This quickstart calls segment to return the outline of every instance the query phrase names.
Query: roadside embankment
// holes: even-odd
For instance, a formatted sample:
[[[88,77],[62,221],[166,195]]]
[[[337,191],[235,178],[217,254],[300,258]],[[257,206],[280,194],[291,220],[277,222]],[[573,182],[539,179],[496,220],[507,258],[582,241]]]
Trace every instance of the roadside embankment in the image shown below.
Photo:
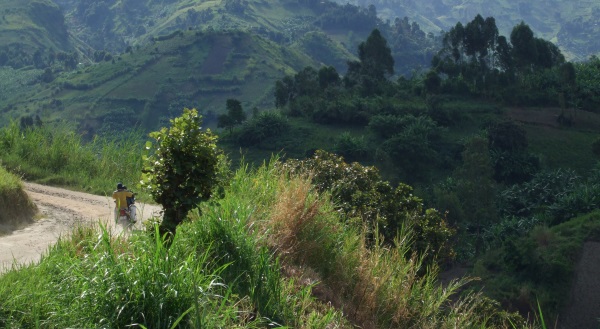
[[[24,189],[23,184],[17,176],[8,172],[2,167],[0,167],[0,235],[5,234],[23,225],[32,221],[37,209],[35,205],[29,198]]]

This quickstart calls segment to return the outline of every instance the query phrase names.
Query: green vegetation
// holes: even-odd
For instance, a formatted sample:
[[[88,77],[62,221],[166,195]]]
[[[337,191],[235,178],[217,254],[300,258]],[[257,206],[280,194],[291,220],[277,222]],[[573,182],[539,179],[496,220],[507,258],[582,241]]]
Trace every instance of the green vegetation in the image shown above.
[[[350,328],[354,325],[380,327],[467,328],[523,326],[523,320],[515,315],[498,311],[496,303],[476,293],[459,298],[454,295],[468,280],[455,281],[445,288],[436,283],[437,266],[422,267],[422,256],[411,255],[412,230],[407,226],[398,237],[395,248],[385,248],[377,242],[370,248],[365,248],[363,236],[350,226],[342,224],[343,215],[334,210],[327,192],[318,194],[305,176],[293,174],[274,166],[274,162],[250,172],[244,165],[233,177],[222,199],[203,204],[199,212],[192,212],[189,222],[181,224],[168,250],[157,235],[136,234],[126,240],[103,229],[77,228],[70,238],[63,239],[44,256],[40,264],[13,270],[0,277],[0,323],[6,327],[55,326],[93,327],[101,324],[108,327],[124,327],[128,326],[161,327],[236,326],[250,328],[269,325],[299,328],[326,328],[332,326]]]
[[[126,182],[137,183],[141,174],[142,164],[142,138],[139,132],[133,131],[117,139],[97,138],[87,143],[67,125],[58,125],[46,124],[36,127],[23,127],[13,121],[9,126],[0,129],[0,149],[2,165],[12,172],[17,173],[26,179],[41,183],[62,186],[70,186],[77,189],[103,195],[113,191],[116,182]]]
[[[171,120],[171,126],[149,134],[156,141],[154,145],[148,141],[146,147],[149,151],[149,155],[144,156],[144,165],[141,183],[143,188],[149,191],[155,201],[163,206],[164,216],[161,226],[164,230],[175,233],[176,226],[186,218],[189,212],[196,207],[202,201],[208,200],[218,182],[220,163],[225,161],[216,145],[217,137],[208,130],[202,130],[202,120],[195,109],[184,109],[183,115]]]
[[[597,241],[600,237],[600,213],[594,211],[588,214],[575,217],[559,225],[550,227],[546,226],[537,226],[519,238],[507,238],[501,247],[492,248],[475,266],[474,274],[480,276],[486,284],[486,289],[493,298],[508,303],[513,309],[529,308],[535,305],[537,300],[544,308],[547,322],[552,323],[563,305],[568,294],[575,266],[583,245],[587,241]]]
[[[509,42],[498,34],[494,19],[478,16],[465,26],[459,24],[444,36],[444,47],[433,60],[433,69],[421,77],[391,81],[383,77],[390,72],[389,48],[376,31],[359,48],[359,61],[349,62],[347,73],[341,80],[332,67],[306,68],[275,83],[275,104],[290,120],[297,144],[305,147],[305,154],[310,154],[307,146],[317,141],[316,126],[324,126],[330,142],[326,149],[344,152],[365,163],[374,163],[394,182],[408,182],[424,195],[425,203],[446,214],[447,224],[457,232],[456,258],[471,264],[487,252],[537,230],[538,225],[552,227],[593,210],[597,203],[597,173],[589,171],[594,167],[592,131],[598,131],[597,114],[574,109],[586,98],[586,89],[576,87],[581,81],[593,79],[583,67],[589,65],[592,72],[595,68],[595,58],[580,67],[585,73],[578,81],[577,68],[566,62],[554,44],[534,37],[525,23],[515,26]],[[369,200],[376,206],[381,233],[388,238],[384,227],[393,227],[394,221],[386,223],[386,201],[377,199],[377,192],[365,188],[366,193],[336,199],[338,191],[335,187],[332,194],[342,209],[351,208],[354,202]],[[516,200],[534,200],[537,196],[525,199],[520,191],[534,191],[541,185],[548,189],[554,185],[565,190],[548,191],[557,198],[540,205],[533,202],[521,206],[535,211],[519,212]],[[572,169],[581,177],[573,188],[557,184],[562,179],[551,171]],[[556,296],[552,299],[540,298],[540,302],[549,317],[555,317],[561,302]],[[535,298],[515,308],[524,314],[536,311]],[[432,225],[427,246],[435,250],[436,233],[440,227]],[[564,136],[559,145],[552,145],[541,136],[553,135]],[[503,302],[512,306],[520,297],[512,294]],[[335,136],[334,129],[349,128],[355,131]],[[370,50],[385,57],[375,61],[368,56]],[[297,120],[314,124],[299,134],[301,124]],[[553,106],[555,108],[523,108],[534,104]],[[501,291],[491,287],[485,291],[496,297]],[[343,191],[345,184],[337,182],[332,185]],[[359,184],[361,175],[354,173],[351,177]],[[524,262],[527,255],[517,253],[516,258]],[[573,161],[565,162],[565,154],[572,155]],[[338,165],[339,170],[353,171],[349,168]],[[289,137],[282,133],[277,139],[284,140]],[[286,151],[297,152],[293,144]],[[526,275],[536,275],[528,267]],[[318,169],[314,178],[320,179]],[[425,223],[437,223],[435,219]]]
[[[595,36],[598,32],[600,27],[595,25],[600,14],[600,6],[596,0],[583,0],[578,2],[576,6],[566,1],[554,0],[546,2],[531,2],[524,0],[509,1],[461,0],[442,1],[432,0],[427,0],[416,2],[408,2],[392,3],[385,1],[379,1],[352,0],[350,1],[336,1],[343,4],[348,3],[365,7],[371,5],[375,6],[379,15],[384,19],[397,20],[403,17],[409,17],[425,32],[437,33],[442,30],[446,31],[460,21],[464,24],[477,14],[499,18],[499,28],[501,33],[508,34],[514,26],[522,21],[528,22],[537,35],[558,45],[570,60],[585,60],[591,55],[600,53],[600,44]]]
[[[201,104],[206,126],[217,127],[217,115],[225,111],[226,100],[234,96],[246,108],[259,107],[264,108],[272,103],[271,89],[274,81],[282,75],[315,63],[305,55],[293,50],[289,50],[263,38],[243,32],[212,32],[186,31],[171,39],[161,41],[119,56],[110,61],[104,61],[66,73],[58,74],[52,82],[31,87],[17,98],[6,98],[4,112],[0,114],[4,118],[17,118],[23,115],[38,115],[46,121],[64,120],[79,124],[78,130],[86,133],[88,139],[97,134],[112,134],[117,131],[139,126],[148,131],[156,130],[178,115],[182,108]]]
[[[0,165],[0,210],[0,234],[1,236],[8,227],[18,227],[32,219],[36,211],[36,207],[30,200],[23,188],[21,180],[15,175],[8,172]]]
[[[233,127],[241,124],[246,120],[247,116],[242,107],[241,102],[235,99],[227,99],[226,104],[227,114],[222,114],[218,116],[218,128],[224,128],[229,129],[231,135]]]
[[[0,117],[6,122],[24,115],[40,115],[45,121],[68,120],[81,124],[77,129],[92,136],[118,130],[115,114],[122,113],[121,124],[127,127],[140,124],[146,131],[155,130],[176,116],[169,108],[202,107],[207,126],[217,127],[216,116],[224,112],[225,100],[234,96],[246,108],[270,109],[273,82],[306,66],[330,65],[343,69],[347,60],[353,60],[355,47],[377,26],[389,41],[396,64],[395,71],[407,74],[417,66],[426,66],[438,42],[417,29],[408,29],[416,37],[407,41],[404,25],[393,27],[381,21],[369,10],[327,2],[307,2],[281,1],[266,5],[259,1],[241,1],[201,2],[182,0],[175,2],[149,0],[133,6],[124,1],[85,2],[56,0],[66,15],[65,24],[77,39],[72,41],[76,50],[46,46],[39,53],[23,50],[23,54],[11,56],[18,59],[39,58],[34,66],[6,64],[22,70],[19,75],[36,68],[36,79],[28,84],[24,95],[13,95],[5,100],[0,99]]]
[[[52,0],[19,0],[17,1],[3,1],[0,7],[0,44],[0,66],[11,66],[15,68],[19,68],[32,65],[38,68],[42,68],[56,60],[56,53],[73,51],[73,47],[69,38],[64,17],[57,5]]]
[[[450,261],[454,255],[450,242],[453,233],[441,215],[434,209],[423,209],[422,200],[412,194],[412,188],[404,183],[394,187],[388,182],[381,179],[378,170],[374,167],[365,167],[357,163],[347,164],[341,157],[318,150],[313,157],[305,160],[288,160],[284,165],[293,171],[311,173],[312,182],[320,192],[330,191],[337,210],[343,213],[349,218],[357,218],[362,219],[362,223],[353,223],[358,229],[362,227],[373,228],[376,232],[369,232],[370,240],[377,239],[376,235],[381,235],[382,242],[392,246],[398,232],[405,226],[411,226],[414,232],[414,250],[423,255],[430,253],[422,260],[427,264],[433,261],[445,262]]]
[[[134,235],[130,240],[82,227],[72,240],[63,240],[40,265],[21,269],[49,278],[38,292],[43,303],[53,291],[67,297],[47,303],[60,311],[52,313],[44,303],[22,314],[20,293],[0,305],[1,324],[29,326],[38,322],[52,326],[105,324],[116,327],[139,323],[153,327],[218,325],[200,322],[219,318],[222,326],[267,326],[269,322],[295,327],[359,326],[364,327],[467,327],[522,326],[521,318],[501,312],[489,296],[521,314],[544,311],[544,316],[552,320],[564,302],[576,253],[586,239],[598,239],[595,227],[582,219],[600,205],[600,180],[592,154],[600,154],[596,133],[600,132],[598,58],[570,64],[555,44],[537,36],[523,21],[513,27],[509,36],[502,36],[494,18],[477,15],[469,22],[457,24],[439,37],[428,35],[406,18],[383,24],[373,7],[340,6],[329,2],[277,2],[241,1],[160,3],[156,1],[81,2],[61,0],[72,20],[81,19],[80,37],[92,41],[94,29],[103,26],[102,33],[129,37],[103,39],[108,49],[119,49],[121,40],[132,40],[122,55],[105,50],[87,51],[79,66],[79,53],[57,52],[54,62],[43,60],[32,67],[3,68],[1,115],[15,120],[0,129],[0,158],[7,169],[28,179],[105,194],[119,181],[137,184],[143,170],[142,184],[166,210],[162,228]],[[450,295],[467,281],[456,282],[445,292],[435,282],[439,266],[457,261],[474,269],[485,281],[468,284],[486,294]],[[240,168],[231,182],[226,162],[217,149],[216,135],[200,129],[200,113],[206,127],[227,129],[219,143]],[[151,131],[170,122],[171,126],[150,134],[157,141],[141,161],[142,131]],[[100,299],[78,307],[79,316],[67,314],[66,301],[75,296]],[[111,278],[97,288],[83,283],[86,276]],[[156,280],[166,288],[159,292],[138,282]],[[431,59],[431,69],[418,71],[413,64]],[[61,291],[56,282],[73,282],[73,292]],[[145,295],[163,296],[156,300],[172,308],[158,308]],[[275,152],[287,161],[264,164]],[[160,240],[166,226],[178,236]],[[141,29],[128,29],[125,12]],[[257,171],[249,170],[238,158],[244,157]],[[143,270],[125,262],[139,259]],[[201,112],[187,110],[178,118],[182,108],[202,108]],[[325,151],[340,153],[353,164]],[[188,294],[175,303],[173,294]],[[11,295],[0,284],[0,296]],[[113,301],[106,291],[120,293]],[[130,35],[147,37],[145,43]],[[27,274],[23,279],[39,283]]]

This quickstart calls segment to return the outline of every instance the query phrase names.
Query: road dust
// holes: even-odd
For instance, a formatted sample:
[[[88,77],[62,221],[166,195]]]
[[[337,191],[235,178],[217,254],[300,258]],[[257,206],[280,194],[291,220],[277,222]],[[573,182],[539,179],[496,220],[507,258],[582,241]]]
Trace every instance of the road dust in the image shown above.
[[[73,228],[79,225],[88,225],[101,222],[111,231],[117,234],[126,233],[132,229],[141,228],[141,219],[147,219],[160,213],[160,206],[136,203],[138,222],[133,228],[126,222],[115,222],[113,213],[114,205],[111,195],[105,196],[100,196],[30,183],[25,183],[25,188],[31,200],[37,205],[39,212],[38,218],[26,226],[13,231],[6,235],[0,236],[0,273],[6,271],[16,264],[21,265],[39,261],[43,253],[62,236],[69,234]]]

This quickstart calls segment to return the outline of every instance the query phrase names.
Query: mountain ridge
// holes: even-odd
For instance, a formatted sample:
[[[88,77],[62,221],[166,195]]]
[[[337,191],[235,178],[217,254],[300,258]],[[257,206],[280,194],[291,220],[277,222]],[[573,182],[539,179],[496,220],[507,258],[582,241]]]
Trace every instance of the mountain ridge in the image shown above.
[[[361,6],[375,5],[380,17],[392,21],[396,18],[408,17],[419,24],[427,32],[437,33],[442,30],[447,31],[458,22],[466,23],[470,21],[478,14],[484,17],[494,17],[498,23],[499,33],[509,36],[513,26],[523,21],[530,26],[537,36],[551,41],[559,46],[569,60],[584,60],[595,54],[600,54],[600,44],[596,37],[600,31],[600,26],[596,23],[600,18],[600,3],[592,0],[580,0],[575,2],[554,0],[539,2],[533,2],[522,0],[515,1],[455,0],[433,0],[415,1],[411,0],[383,1],[372,1],[360,0],[342,1],[338,3],[348,3]]]

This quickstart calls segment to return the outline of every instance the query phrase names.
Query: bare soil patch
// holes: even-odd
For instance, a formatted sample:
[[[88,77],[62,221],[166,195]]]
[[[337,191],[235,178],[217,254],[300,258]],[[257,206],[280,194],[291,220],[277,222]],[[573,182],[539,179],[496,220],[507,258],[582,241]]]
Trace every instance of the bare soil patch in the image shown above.
[[[126,233],[131,230],[142,228],[141,220],[133,227],[126,222],[119,222],[115,223],[113,214],[114,204],[111,196],[100,196],[30,183],[25,183],[25,189],[31,200],[37,205],[39,212],[35,221],[31,221],[25,226],[17,227],[10,233],[0,237],[0,273],[8,269],[14,264],[25,264],[38,261],[43,253],[62,236],[67,235],[77,225],[87,225],[100,222],[104,224],[108,229],[117,234]],[[160,206],[137,203],[138,219],[144,220],[157,215],[160,210]]]

